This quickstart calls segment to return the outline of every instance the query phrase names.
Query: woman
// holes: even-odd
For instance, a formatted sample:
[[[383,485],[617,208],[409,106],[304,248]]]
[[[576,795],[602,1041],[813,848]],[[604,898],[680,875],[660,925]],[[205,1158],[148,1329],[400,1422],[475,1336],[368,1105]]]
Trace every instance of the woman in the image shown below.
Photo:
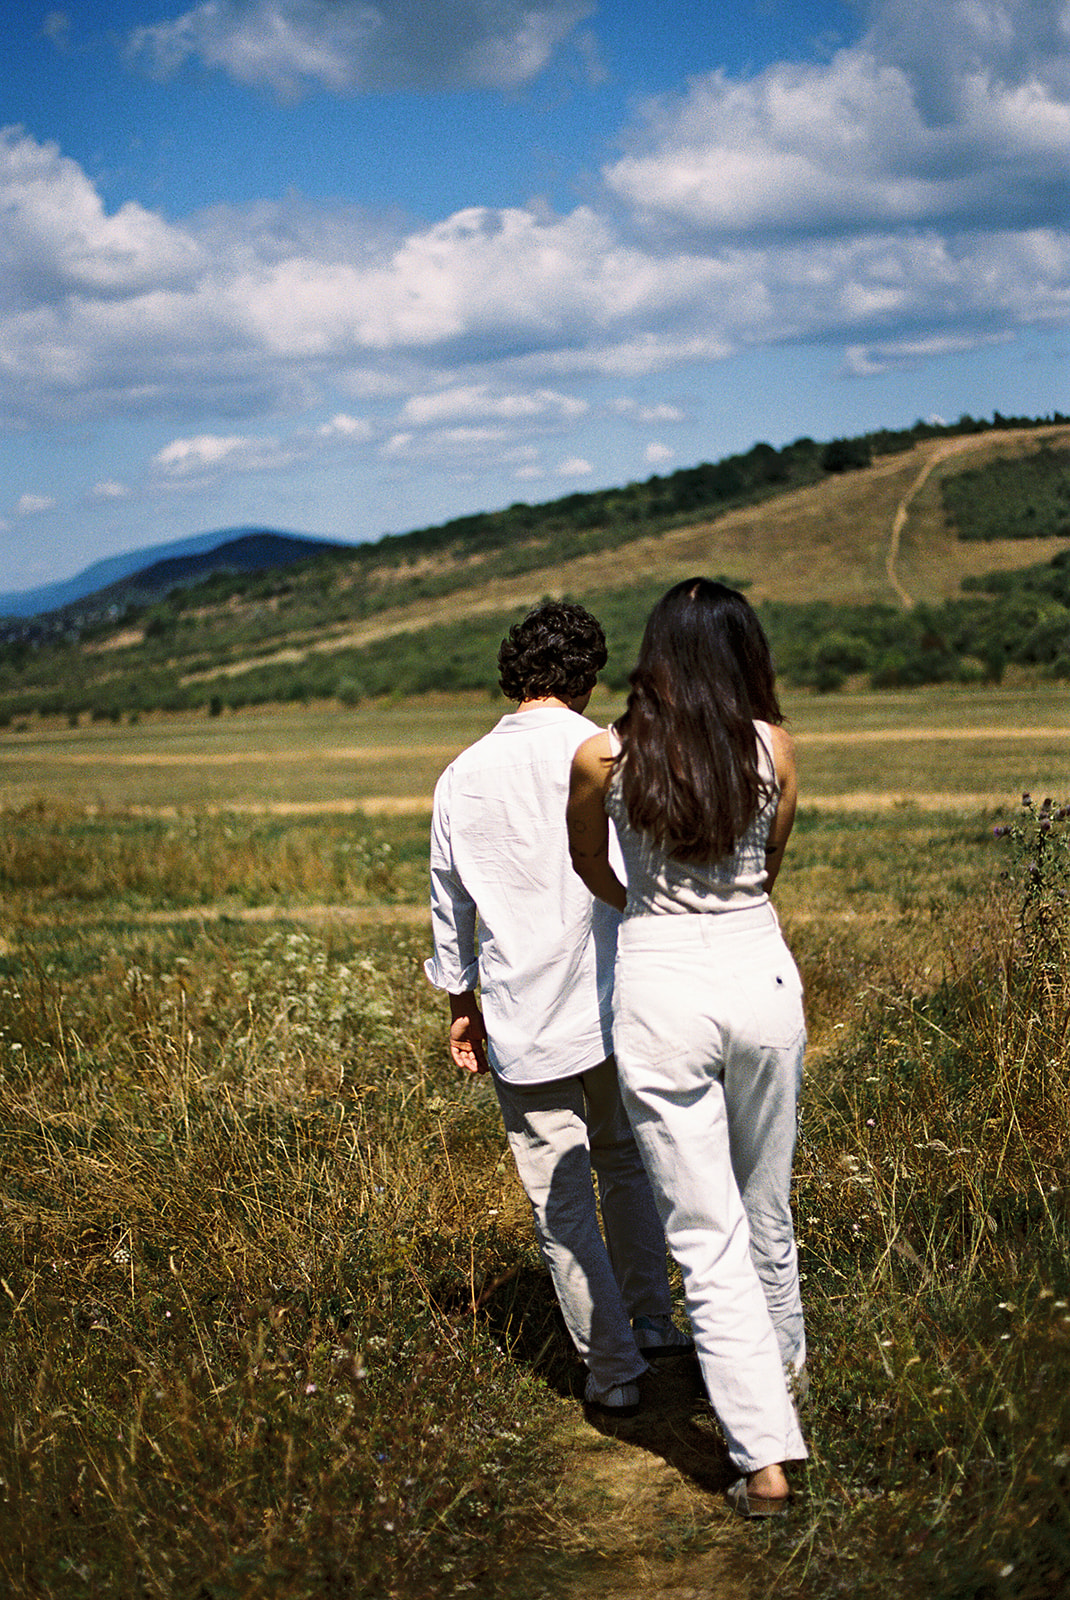
[[[805,1034],[801,985],[769,899],[795,815],[796,783],[792,741],[782,728],[769,647],[756,615],[741,593],[698,577],[677,585],[657,603],[648,622],[625,713],[614,727],[585,741],[574,757],[567,814],[573,866],[592,892],[623,912],[615,979],[613,1040],[625,1102],[653,1186],[670,1248],[679,1263],[704,1381],[741,1478],[729,1490],[730,1503],[745,1516],[783,1511],[791,1497],[783,1463],[807,1456],[790,1390],[804,1387],[805,1341],[789,1195]],[[609,864],[609,817],[616,825],[627,871],[627,892]]]

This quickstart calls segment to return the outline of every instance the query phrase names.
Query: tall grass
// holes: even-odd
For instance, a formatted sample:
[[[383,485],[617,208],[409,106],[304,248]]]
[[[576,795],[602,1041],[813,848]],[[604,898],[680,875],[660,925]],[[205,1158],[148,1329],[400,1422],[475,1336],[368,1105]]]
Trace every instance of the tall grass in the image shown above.
[[[122,808],[96,810],[94,814],[38,801],[6,812],[0,836],[0,887],[10,914],[83,907],[172,908],[206,905],[228,900],[247,906],[282,899],[290,904],[323,901],[346,905],[389,902],[408,896],[423,897],[426,872],[426,821],[419,820],[400,841],[369,831],[362,819],[305,822],[283,819],[193,815],[158,820],[133,816]]]
[[[144,821],[45,811],[10,818],[3,850],[8,910],[0,941],[0,1590],[52,1600],[113,1594],[170,1597],[513,1595],[580,1592],[599,1539],[573,1523],[561,1551],[561,1420],[580,1377],[540,1268],[488,1085],[457,1080],[444,1061],[442,1008],[421,975],[426,933],[218,921],[134,924],[129,907],[181,893],[197,904],[219,895],[224,845],[241,846],[258,882],[279,878],[286,837],[303,840],[291,882],[336,851],[335,822],[286,830],[178,828],[171,857]],[[802,817],[780,909],[809,987],[813,1041],[795,1191],[814,1378],[806,1425],[813,1451],[792,1516],[775,1528],[730,1530],[757,1565],[753,1591],[799,1600],[910,1595],[1056,1600],[1070,1585],[1070,1085],[1070,831],[1066,809],[1030,802],[997,832],[954,819]],[[723,1535],[723,1511],[710,1500],[708,1540],[699,1526],[662,1556],[694,1588],[696,1551]],[[635,1534],[644,1559],[659,1548],[658,1508],[642,1506]],[[599,1554],[598,1583],[612,1593],[613,1570]]]
[[[487,1280],[529,1261],[527,1244],[498,1234],[488,1199],[501,1189],[497,1116],[486,1093],[432,1085],[427,1058],[442,1026],[409,941],[342,954],[296,930],[250,945],[202,940],[195,959],[109,958],[74,984],[42,966],[6,977],[0,995],[0,1117],[4,1212],[0,1262],[0,1586],[17,1595],[295,1595],[446,1593],[478,1583],[504,1593],[520,1547],[545,1393],[516,1368],[472,1309]]]
[[[814,1076],[798,1172],[797,1202],[815,1372],[809,1493],[800,1527],[776,1537],[784,1595],[852,1595],[1013,1596],[1020,1600],[1054,1600],[1070,1588],[1070,1090],[1070,938],[1067,921],[1070,857],[1067,811],[1025,799],[1020,820],[1002,831],[1009,853],[1004,879],[990,894],[949,909],[942,928],[943,951],[925,950],[925,968],[943,970],[936,984],[916,969],[859,995],[842,1044]]]

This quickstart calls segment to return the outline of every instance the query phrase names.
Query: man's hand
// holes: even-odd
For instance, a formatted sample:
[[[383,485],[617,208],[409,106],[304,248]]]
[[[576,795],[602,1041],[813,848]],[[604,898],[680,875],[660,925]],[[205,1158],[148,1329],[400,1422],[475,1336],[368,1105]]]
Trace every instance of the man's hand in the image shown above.
[[[481,1011],[478,1006],[474,992],[469,991],[463,994],[449,996],[452,1018],[449,1037],[450,1056],[459,1068],[473,1074],[481,1074],[489,1071],[485,1048],[486,1032]]]

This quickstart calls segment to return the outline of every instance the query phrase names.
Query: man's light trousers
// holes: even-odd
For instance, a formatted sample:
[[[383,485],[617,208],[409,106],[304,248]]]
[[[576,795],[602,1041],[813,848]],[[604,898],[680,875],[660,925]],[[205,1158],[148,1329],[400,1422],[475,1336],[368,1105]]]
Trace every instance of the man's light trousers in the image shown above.
[[[635,1343],[631,1319],[671,1313],[665,1241],[647,1175],[622,1103],[615,1062],[611,1059],[578,1076],[523,1087],[493,1078],[517,1171],[532,1206],[537,1235],[568,1331],[600,1390],[633,1381],[648,1369]],[[596,1175],[605,1240],[599,1228],[592,1169]]]

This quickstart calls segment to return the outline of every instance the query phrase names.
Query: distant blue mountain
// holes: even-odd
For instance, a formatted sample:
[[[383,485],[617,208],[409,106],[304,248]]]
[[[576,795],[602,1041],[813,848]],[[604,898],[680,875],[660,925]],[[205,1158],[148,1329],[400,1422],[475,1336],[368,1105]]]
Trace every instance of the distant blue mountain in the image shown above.
[[[252,526],[214,531],[167,544],[135,550],[96,562],[70,579],[24,591],[0,593],[0,617],[27,618],[55,611],[132,580],[134,587],[154,592],[220,569],[250,570],[287,563],[331,549],[349,548],[342,543]]]

